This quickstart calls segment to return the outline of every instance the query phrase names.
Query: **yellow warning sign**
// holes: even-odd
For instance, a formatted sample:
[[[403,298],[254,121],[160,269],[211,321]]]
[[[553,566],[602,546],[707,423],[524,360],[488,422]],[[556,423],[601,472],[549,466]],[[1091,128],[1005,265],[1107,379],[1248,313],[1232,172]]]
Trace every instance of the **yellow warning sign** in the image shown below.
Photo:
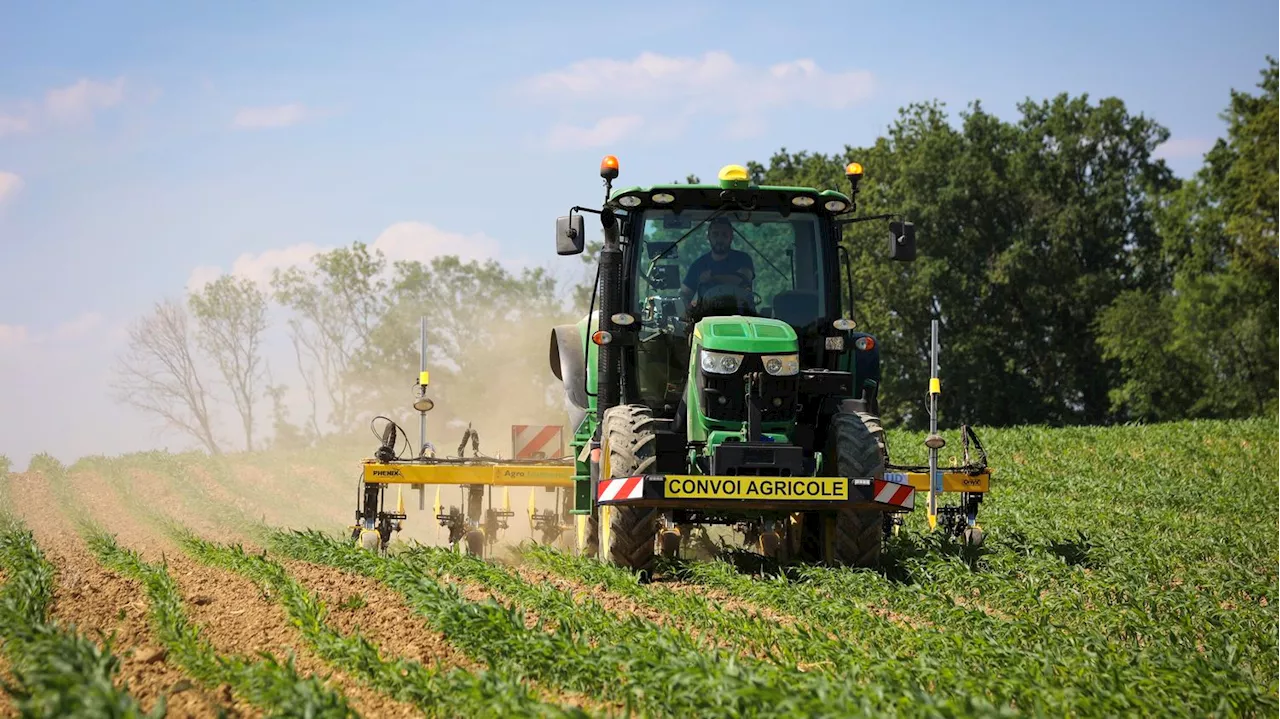
[[[836,477],[776,477],[694,476],[668,475],[665,479],[665,499],[744,499],[767,500],[818,500],[841,501],[848,500],[848,479]]]

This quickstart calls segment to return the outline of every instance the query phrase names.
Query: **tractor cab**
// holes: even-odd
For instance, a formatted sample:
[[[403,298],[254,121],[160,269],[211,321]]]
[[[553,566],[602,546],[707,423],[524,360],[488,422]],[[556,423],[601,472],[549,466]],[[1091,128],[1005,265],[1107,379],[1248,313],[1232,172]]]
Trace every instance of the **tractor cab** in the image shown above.
[[[621,191],[611,200],[623,207],[639,198],[643,201],[621,214],[624,308],[636,321],[634,361],[626,375],[638,392],[636,400],[651,407],[659,417],[675,416],[680,408],[699,323],[709,318],[739,317],[740,323],[713,323],[719,333],[745,328],[795,339],[787,354],[798,353],[798,366],[838,368],[838,357],[828,352],[828,337],[845,335],[833,323],[844,315],[840,292],[838,250],[839,230],[831,223],[830,210],[818,206],[818,198],[841,209],[850,203],[843,196],[826,198],[792,188],[759,188],[749,197],[726,202],[720,185],[670,185]],[[722,173],[722,183],[732,183],[733,167]]]

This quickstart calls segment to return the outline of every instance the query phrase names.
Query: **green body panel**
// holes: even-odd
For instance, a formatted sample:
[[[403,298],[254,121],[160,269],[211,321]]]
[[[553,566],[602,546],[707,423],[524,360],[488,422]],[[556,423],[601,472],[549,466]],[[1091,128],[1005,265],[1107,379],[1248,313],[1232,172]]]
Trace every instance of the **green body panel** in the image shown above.
[[[709,350],[739,353],[778,354],[794,353],[798,351],[798,338],[793,328],[784,321],[768,318],[750,317],[734,315],[708,317],[701,320],[694,328],[695,344]],[[696,354],[691,355],[691,360],[697,359]]]
[[[767,318],[738,316],[705,317],[694,327],[690,348],[689,373],[686,379],[684,394],[686,402],[686,430],[690,441],[707,442],[707,452],[713,451],[716,444],[730,436],[743,437],[745,433],[744,423],[713,420],[703,413],[696,389],[699,368],[698,353],[702,349],[740,353],[779,354],[798,352],[798,340],[794,329],[783,321]],[[792,422],[774,422],[761,424],[762,433],[783,437],[782,441],[788,441],[793,429]]]
[[[590,514],[593,500],[590,483],[590,457],[583,457],[583,448],[587,446],[595,432],[597,423],[596,410],[597,406],[596,395],[598,388],[598,346],[588,340],[598,326],[599,311],[580,319],[576,324],[579,334],[579,339],[586,347],[585,364],[588,411],[579,427],[575,428],[571,446],[575,456],[574,491],[573,514]]]

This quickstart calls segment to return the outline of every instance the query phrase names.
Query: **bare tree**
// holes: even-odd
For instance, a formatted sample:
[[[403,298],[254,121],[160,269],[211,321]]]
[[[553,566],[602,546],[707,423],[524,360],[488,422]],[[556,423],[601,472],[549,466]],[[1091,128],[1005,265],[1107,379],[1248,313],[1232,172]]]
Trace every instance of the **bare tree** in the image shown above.
[[[157,304],[153,313],[134,323],[129,332],[129,349],[116,366],[117,378],[113,385],[119,400],[146,412],[160,416],[168,425],[198,439],[214,456],[222,453],[214,436],[208,404],[208,394],[200,378],[191,342],[187,315],[181,303],[170,299]]]
[[[254,408],[257,398],[257,388],[262,378],[260,348],[266,325],[267,299],[265,293],[248,279],[224,275],[189,297],[189,302],[198,324],[198,343],[213,358],[230,390],[235,407],[241,418],[246,449],[253,451],[254,421]]]

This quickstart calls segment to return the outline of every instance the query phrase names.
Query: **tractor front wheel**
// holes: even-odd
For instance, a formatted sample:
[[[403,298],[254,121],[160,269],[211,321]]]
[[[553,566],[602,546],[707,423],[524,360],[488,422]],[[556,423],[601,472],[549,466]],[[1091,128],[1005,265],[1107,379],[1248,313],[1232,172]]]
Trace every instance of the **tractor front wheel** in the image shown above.
[[[611,408],[605,414],[602,424],[602,433],[605,445],[602,449],[607,466],[602,468],[601,478],[623,478],[649,473],[656,461],[656,438],[652,411],[645,405],[623,405]],[[607,559],[611,563],[626,567],[635,572],[650,575],[655,565],[655,547],[659,525],[659,509],[641,507],[610,506],[607,513],[609,517]]]
[[[829,435],[828,460],[835,458],[834,471],[835,476],[883,478],[887,459],[886,445],[879,418],[864,412],[840,412],[833,417]],[[884,535],[884,513],[873,510],[839,510],[834,517],[822,522],[823,558],[826,563],[838,566],[867,567],[878,567]]]

